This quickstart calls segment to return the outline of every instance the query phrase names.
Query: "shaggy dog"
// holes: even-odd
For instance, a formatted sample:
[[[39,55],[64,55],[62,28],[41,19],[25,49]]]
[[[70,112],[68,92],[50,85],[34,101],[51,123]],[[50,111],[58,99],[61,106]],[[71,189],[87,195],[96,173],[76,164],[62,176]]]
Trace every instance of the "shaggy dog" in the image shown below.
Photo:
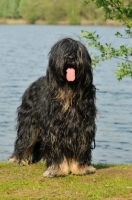
[[[9,161],[24,165],[37,162],[43,159],[46,161],[46,169],[43,175],[46,177],[63,176],[69,174],[82,175],[95,172],[95,168],[91,166],[91,152],[95,145],[95,132],[96,130],[95,119],[97,111],[95,104],[95,97],[96,89],[93,83],[93,74],[91,64],[91,59],[85,46],[80,42],[67,37],[58,41],[51,49],[49,56],[49,62],[45,78],[43,76],[30,85],[30,86],[25,92],[22,98],[22,103],[18,109],[17,126],[17,136],[14,147],[14,151]]]

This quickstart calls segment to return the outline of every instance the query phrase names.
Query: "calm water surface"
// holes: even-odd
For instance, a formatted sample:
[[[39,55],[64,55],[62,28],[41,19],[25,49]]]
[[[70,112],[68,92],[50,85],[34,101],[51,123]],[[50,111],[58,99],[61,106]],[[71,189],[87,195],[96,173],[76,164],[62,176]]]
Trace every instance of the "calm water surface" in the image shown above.
[[[128,40],[124,41],[115,37],[114,34],[117,31],[123,31],[123,27],[103,27],[93,26],[95,27],[87,26],[34,26],[30,25],[18,26],[9,26],[1,25],[0,28],[0,161],[6,161],[12,152],[13,150],[13,146],[16,135],[15,127],[16,109],[19,106],[21,97],[26,88],[34,81],[41,76],[45,75],[48,59],[48,53],[52,45],[59,39],[63,37],[72,37],[76,39],[80,36],[81,30],[97,31],[102,36],[101,41],[104,43],[114,43],[115,47],[120,45],[124,42],[132,46],[132,41]],[[97,120],[96,148],[93,152],[93,162],[96,163],[132,163],[132,79],[125,79],[119,83],[116,79],[114,72],[116,68],[116,60],[109,61],[100,63],[94,71],[94,82],[97,88],[97,104],[99,112]],[[89,49],[90,54],[96,53],[94,49]],[[85,40],[81,41],[86,44]]]

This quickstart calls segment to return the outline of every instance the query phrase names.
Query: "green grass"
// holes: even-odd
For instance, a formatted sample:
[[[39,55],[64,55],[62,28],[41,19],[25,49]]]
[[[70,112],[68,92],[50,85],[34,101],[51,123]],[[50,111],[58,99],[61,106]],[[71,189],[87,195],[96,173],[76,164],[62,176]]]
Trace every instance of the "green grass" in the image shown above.
[[[63,199],[78,200],[78,199],[83,200],[120,200],[124,199],[127,200],[132,199],[132,165],[106,165],[102,164],[94,165],[97,169],[97,171],[95,174],[83,176],[76,176],[70,175],[65,177],[53,178],[46,178],[42,176],[43,171],[45,167],[43,163],[34,164],[29,166],[19,166],[15,164],[0,162],[0,196],[2,200],[6,199],[13,200],[18,199],[22,199],[26,200],[29,199],[36,200],[34,199],[48,200],[52,199],[59,200]]]

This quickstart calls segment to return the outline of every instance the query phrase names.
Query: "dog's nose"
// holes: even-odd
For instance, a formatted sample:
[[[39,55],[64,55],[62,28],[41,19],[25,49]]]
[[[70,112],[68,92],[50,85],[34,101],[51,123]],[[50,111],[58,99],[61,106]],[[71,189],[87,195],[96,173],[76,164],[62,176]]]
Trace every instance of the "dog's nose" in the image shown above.
[[[75,63],[75,57],[71,56],[67,57],[67,63]]]

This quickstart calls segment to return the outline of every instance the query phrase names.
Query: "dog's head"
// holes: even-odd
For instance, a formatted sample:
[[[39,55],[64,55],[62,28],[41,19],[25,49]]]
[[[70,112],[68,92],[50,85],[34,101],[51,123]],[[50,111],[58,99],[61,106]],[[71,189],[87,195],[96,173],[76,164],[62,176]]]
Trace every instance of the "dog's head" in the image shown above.
[[[52,79],[55,78],[57,82],[62,84],[66,83],[70,84],[79,83],[81,84],[82,82],[92,83],[93,78],[92,74],[91,59],[89,54],[86,48],[81,42],[74,40],[70,38],[66,38],[59,40],[51,49],[51,50],[49,54],[49,64],[47,72],[48,73],[52,74]],[[52,81],[54,80],[49,80]]]

